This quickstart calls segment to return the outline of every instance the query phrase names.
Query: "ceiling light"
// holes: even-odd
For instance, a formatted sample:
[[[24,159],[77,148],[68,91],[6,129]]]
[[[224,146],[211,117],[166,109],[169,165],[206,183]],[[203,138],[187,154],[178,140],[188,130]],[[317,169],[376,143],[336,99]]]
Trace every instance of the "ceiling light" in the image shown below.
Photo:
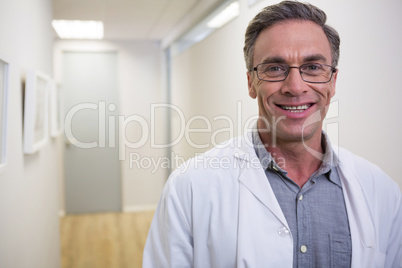
[[[233,2],[224,9],[214,17],[207,23],[207,26],[211,28],[219,28],[221,27],[239,15],[239,3],[240,2],[237,1]]]
[[[99,21],[91,21],[69,20],[53,20],[52,25],[59,37],[63,39],[102,39],[104,34],[103,22]]]

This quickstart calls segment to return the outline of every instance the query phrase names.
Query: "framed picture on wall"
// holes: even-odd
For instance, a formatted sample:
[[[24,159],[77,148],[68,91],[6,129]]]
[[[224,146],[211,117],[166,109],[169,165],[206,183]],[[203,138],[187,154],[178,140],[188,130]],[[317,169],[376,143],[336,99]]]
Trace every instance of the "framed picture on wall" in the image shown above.
[[[49,119],[50,126],[49,128],[51,137],[55,137],[59,136],[62,132],[63,128],[63,124],[62,101],[62,92],[61,85],[56,82],[57,81],[51,80],[49,84]]]
[[[8,121],[7,114],[8,98],[9,76],[9,63],[2,59],[0,59],[0,170],[5,166],[7,158],[7,119]]]
[[[29,154],[33,154],[47,142],[48,138],[48,94],[50,77],[40,72],[31,70],[27,72],[26,78],[25,89],[24,112],[24,153]]]

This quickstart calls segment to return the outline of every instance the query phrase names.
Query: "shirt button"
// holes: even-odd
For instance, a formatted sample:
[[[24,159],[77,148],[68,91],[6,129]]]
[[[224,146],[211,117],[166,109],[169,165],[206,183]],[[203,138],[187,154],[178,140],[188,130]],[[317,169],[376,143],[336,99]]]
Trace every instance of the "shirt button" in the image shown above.
[[[302,201],[303,197],[303,195],[300,195],[299,197],[299,201]]]
[[[304,245],[302,245],[300,249],[300,250],[302,253],[306,253],[307,251],[307,247]]]

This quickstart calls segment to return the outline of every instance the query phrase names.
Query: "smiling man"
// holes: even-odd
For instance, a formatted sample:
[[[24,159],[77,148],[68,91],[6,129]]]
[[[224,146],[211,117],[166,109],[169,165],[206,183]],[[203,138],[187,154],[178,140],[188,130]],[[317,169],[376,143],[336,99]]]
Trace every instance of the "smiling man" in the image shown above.
[[[144,252],[144,267],[388,267],[402,267],[402,224],[401,193],[399,187],[376,166],[342,149],[334,150],[322,128],[323,121],[335,92],[340,39],[337,32],[326,24],[326,14],[313,5],[290,1],[285,1],[275,5],[266,7],[251,21],[246,31],[244,52],[246,63],[249,95],[258,100],[259,118],[254,131],[207,152],[203,156],[190,160],[186,167],[177,169],[169,178],[154,217]],[[204,159],[222,160],[221,168],[199,162]]]
[[[252,60],[255,67],[250,69],[248,76],[249,93],[252,98],[258,98],[260,120],[257,129],[262,130],[275,126],[275,143],[272,139],[272,131],[260,131],[260,137],[269,152],[286,159],[288,176],[301,187],[319,167],[322,159],[318,159],[304,148],[307,146],[318,152],[322,152],[322,121],[326,114],[332,97],[335,93],[337,71],[332,60],[330,44],[321,26],[311,21],[293,19],[283,21],[261,31],[255,42],[253,51]],[[315,115],[319,115],[322,119],[305,127],[306,119]],[[339,46],[339,39],[335,39],[338,43],[334,45]]]

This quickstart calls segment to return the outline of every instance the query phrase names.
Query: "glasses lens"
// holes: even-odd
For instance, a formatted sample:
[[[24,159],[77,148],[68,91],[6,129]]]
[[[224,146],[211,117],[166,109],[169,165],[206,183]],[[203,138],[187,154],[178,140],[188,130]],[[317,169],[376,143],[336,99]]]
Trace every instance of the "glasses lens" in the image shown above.
[[[307,82],[318,83],[324,83],[330,81],[333,72],[332,69],[334,69],[330,66],[313,63],[309,64],[305,64],[301,66],[300,65],[301,76],[302,74],[302,79]]]
[[[287,65],[277,64],[268,63],[266,64],[259,64],[257,67],[257,72],[259,79],[267,81],[280,81],[285,79],[289,68]]]

